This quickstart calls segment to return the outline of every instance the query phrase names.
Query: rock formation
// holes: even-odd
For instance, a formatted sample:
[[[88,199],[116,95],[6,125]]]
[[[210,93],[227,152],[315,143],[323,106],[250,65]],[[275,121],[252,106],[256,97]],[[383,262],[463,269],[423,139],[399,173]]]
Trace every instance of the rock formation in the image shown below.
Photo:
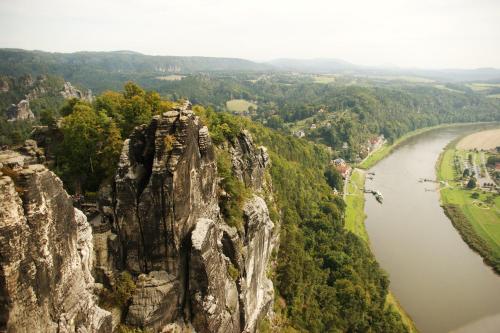
[[[249,133],[243,131],[233,140],[215,148],[209,132],[187,103],[182,107],[154,117],[150,124],[137,127],[124,143],[115,179],[100,188],[98,203],[100,214],[88,223],[84,214],[73,207],[71,199],[63,189],[61,181],[43,165],[46,157],[34,140],[28,140],[19,152],[5,151],[0,152],[0,284],[0,331],[15,332],[111,332],[119,323],[156,332],[255,333],[260,320],[270,314],[274,296],[272,283],[267,276],[272,262],[271,254],[278,244],[277,228],[270,218],[266,200],[272,203],[272,187],[266,170],[270,162],[265,148],[255,146]],[[227,225],[219,207],[221,190],[216,155],[222,149],[229,153],[234,176],[252,193],[242,204],[243,221],[240,229]],[[123,270],[131,273],[135,283],[124,302],[110,303],[111,313],[100,308],[96,302],[96,294],[112,296]]]
[[[7,120],[10,121],[25,120],[34,119],[34,115],[30,108],[28,100],[21,100],[17,105],[13,104],[8,108],[6,112]]]
[[[93,250],[91,229],[84,214],[73,207],[71,199],[64,190],[61,182],[57,176],[40,164],[29,164],[43,161],[37,157],[37,149],[33,142],[29,142],[25,147],[28,157],[12,151],[0,151],[0,254],[0,331],[15,332],[111,332],[111,318],[109,313],[98,307],[93,292],[94,280],[91,274]]]
[[[73,85],[69,82],[65,82],[61,94],[65,99],[69,99],[74,98],[81,99],[90,102],[92,102],[93,99],[92,92],[90,89],[85,93],[79,90],[72,86]]]
[[[232,157],[233,173],[255,193],[244,205],[245,226],[241,231],[226,224],[219,210],[218,198],[219,188],[215,148],[212,143],[207,127],[203,125],[187,103],[184,107],[154,117],[150,124],[138,127],[124,144],[114,185],[102,188],[100,207],[104,221],[110,221],[112,233],[105,236],[118,238],[119,247],[115,267],[102,269],[110,276],[116,271],[127,270],[139,277],[126,320],[126,324],[157,331],[175,324],[191,325],[198,332],[255,332],[258,322],[269,313],[273,300],[273,285],[267,277],[272,251],[277,245],[277,235],[274,223],[270,220],[267,206],[262,197],[265,193],[270,193],[271,185],[266,182],[265,172],[270,160],[264,147],[256,148],[249,133],[244,132],[226,146]]]
[[[9,92],[10,88],[10,85],[8,79],[4,78],[5,77],[0,77],[0,92],[4,93]]]

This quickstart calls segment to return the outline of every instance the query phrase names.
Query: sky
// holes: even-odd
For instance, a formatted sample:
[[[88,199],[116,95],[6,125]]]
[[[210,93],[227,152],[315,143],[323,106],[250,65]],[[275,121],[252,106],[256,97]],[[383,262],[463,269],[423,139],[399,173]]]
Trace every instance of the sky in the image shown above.
[[[60,52],[130,50],[153,55],[184,55],[236,57],[259,61],[281,58],[337,58],[361,65],[430,68],[457,68],[500,67],[500,0],[259,0],[0,0],[0,48],[18,48]]]

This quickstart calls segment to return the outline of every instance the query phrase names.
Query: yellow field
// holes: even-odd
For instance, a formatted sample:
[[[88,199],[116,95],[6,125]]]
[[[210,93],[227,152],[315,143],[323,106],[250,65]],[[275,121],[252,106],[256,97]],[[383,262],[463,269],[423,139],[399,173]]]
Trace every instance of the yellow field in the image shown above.
[[[496,129],[492,130],[489,130],[476,133],[470,135],[460,140],[456,147],[459,149],[465,150],[474,149],[492,149],[500,145],[500,129]]]
[[[257,109],[257,105],[256,104],[246,100],[242,99],[234,99],[226,102],[226,107],[229,111],[238,112],[243,112],[248,111],[249,107],[254,107],[252,108]]]
[[[318,75],[314,77],[314,82],[316,83],[320,83],[327,84],[333,82],[337,81],[336,80],[335,76],[331,75]]]
[[[493,88],[497,88],[500,87],[500,84],[496,83],[472,83],[467,85],[468,86],[473,90],[476,91],[482,91],[489,90]]]
[[[180,75],[168,75],[166,76],[162,76],[156,77],[156,79],[164,81],[176,81],[181,80],[186,76]]]

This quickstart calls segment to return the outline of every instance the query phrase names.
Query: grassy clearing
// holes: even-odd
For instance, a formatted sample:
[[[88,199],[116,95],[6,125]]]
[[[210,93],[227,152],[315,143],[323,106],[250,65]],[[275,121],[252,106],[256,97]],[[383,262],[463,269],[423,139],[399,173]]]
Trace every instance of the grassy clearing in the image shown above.
[[[488,95],[487,97],[492,98],[500,98],[500,94],[490,94],[492,95]]]
[[[248,111],[249,108],[252,107],[257,110],[257,104],[251,102],[243,99],[234,99],[226,102],[226,107],[229,111],[236,112],[244,112]]]
[[[365,228],[364,223],[365,218],[364,207],[365,200],[363,191],[365,179],[365,173],[361,170],[355,169],[352,173],[350,180],[347,186],[346,205],[345,228],[355,234],[368,243],[368,235]]]
[[[364,223],[366,216],[364,212],[364,205],[365,201],[364,196],[365,171],[358,169],[354,169],[351,176],[347,187],[345,220],[345,228],[364,240],[369,245],[369,238]],[[386,304],[387,307],[392,306],[394,310],[401,316],[403,322],[409,329],[410,333],[417,333],[418,331],[412,319],[404,310],[391,292],[387,295]]]
[[[464,156],[464,151],[458,151],[454,148],[455,144],[454,142],[443,152],[437,165],[438,179],[449,184],[440,191],[442,204],[446,214],[450,219],[468,245],[482,256],[486,263],[491,266],[500,274],[500,196],[491,193],[487,193],[477,189],[473,190],[465,189],[462,184],[461,178],[454,166],[454,159],[455,153]],[[477,198],[472,197],[473,193],[476,193]]]
[[[314,81],[315,83],[319,83],[326,84],[331,83],[336,81],[336,77],[332,75],[318,75],[314,77]]]

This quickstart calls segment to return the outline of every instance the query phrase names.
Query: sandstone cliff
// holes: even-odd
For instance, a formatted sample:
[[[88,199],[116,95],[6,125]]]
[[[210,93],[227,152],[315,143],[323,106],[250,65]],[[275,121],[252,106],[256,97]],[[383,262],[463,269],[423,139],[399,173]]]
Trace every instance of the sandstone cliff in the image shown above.
[[[37,154],[33,141],[24,150],[31,155],[26,156],[10,151],[0,152],[0,290],[0,331],[13,332],[111,332],[111,318],[109,313],[98,307],[93,292],[94,280],[91,274],[93,246],[91,229],[83,213],[73,208],[72,200],[64,190],[60,179],[41,164],[28,164],[44,161]]]
[[[259,322],[271,312],[274,296],[272,283],[268,277],[273,252],[278,244],[276,221],[271,221],[266,201],[272,202],[272,187],[267,172],[270,161],[265,148],[255,146],[249,133],[242,131],[236,138],[217,147],[213,145],[209,132],[187,103],[184,107],[154,117],[150,124],[137,127],[124,144],[115,178],[110,184],[101,187],[98,205],[100,215],[88,223],[86,217],[73,206],[59,179],[42,164],[46,157],[33,140],[28,140],[20,152],[0,151],[0,300],[0,330],[12,332],[112,332],[119,324],[146,329],[152,332],[176,332],[223,333],[256,332]],[[227,224],[219,206],[222,198],[231,200],[223,190],[218,170],[217,153],[229,157],[233,175],[249,192],[241,206],[242,225],[237,228]],[[135,286],[123,302],[106,304],[105,295],[116,297],[118,278],[125,271],[131,273]],[[97,293],[100,297],[111,313],[97,306]]]
[[[227,143],[224,149],[230,152],[234,173],[253,193],[243,206],[244,226],[241,231],[226,224],[220,212],[218,201],[220,192],[216,158],[216,148],[212,144],[208,130],[187,104],[182,108],[156,116],[149,125],[138,127],[124,144],[114,185],[102,189],[100,207],[105,221],[109,221],[111,231],[106,230],[108,242],[100,242],[109,254],[97,265],[105,279],[111,280],[115,271],[126,270],[138,276],[137,285],[125,321],[129,325],[158,331],[166,327],[189,325],[197,332],[255,332],[259,321],[269,313],[274,297],[272,283],[267,277],[272,251],[277,245],[277,233],[263,196],[271,191],[271,184],[265,180],[265,172],[270,160],[264,147],[255,147],[249,133],[243,132],[232,142]],[[116,258],[110,267],[109,257]]]

